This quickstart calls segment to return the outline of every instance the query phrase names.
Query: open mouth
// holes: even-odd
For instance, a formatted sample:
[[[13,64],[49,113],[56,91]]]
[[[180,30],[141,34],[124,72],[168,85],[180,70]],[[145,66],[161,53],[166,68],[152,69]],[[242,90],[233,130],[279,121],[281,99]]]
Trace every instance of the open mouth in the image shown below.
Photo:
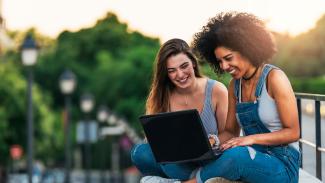
[[[182,84],[186,83],[187,79],[188,81],[189,76],[181,79],[175,80],[179,83]]]
[[[229,74],[234,74],[236,70],[235,69],[231,69],[227,71]]]

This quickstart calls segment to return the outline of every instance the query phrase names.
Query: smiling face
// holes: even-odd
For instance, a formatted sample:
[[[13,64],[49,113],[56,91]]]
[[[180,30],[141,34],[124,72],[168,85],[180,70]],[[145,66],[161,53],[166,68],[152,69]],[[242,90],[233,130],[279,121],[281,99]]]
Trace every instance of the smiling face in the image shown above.
[[[254,67],[246,58],[240,55],[240,53],[231,50],[224,47],[217,47],[214,51],[214,53],[219,63],[221,69],[230,74],[233,78],[238,79],[243,77],[244,76],[248,75],[249,71]]]
[[[182,88],[189,88],[194,81],[195,78],[193,62],[188,58],[188,56],[183,53],[178,53],[180,54],[170,56],[167,60],[167,70],[168,76],[171,82],[177,87]]]

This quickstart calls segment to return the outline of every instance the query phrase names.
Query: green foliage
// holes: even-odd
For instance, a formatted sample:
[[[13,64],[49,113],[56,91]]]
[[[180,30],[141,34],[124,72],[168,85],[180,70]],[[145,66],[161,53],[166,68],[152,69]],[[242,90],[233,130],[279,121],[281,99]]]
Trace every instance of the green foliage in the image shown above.
[[[274,62],[286,71],[288,75],[295,77],[312,77],[323,76],[325,72],[325,14],[317,23],[313,29],[306,33],[296,36],[298,37],[291,38],[285,35],[276,34],[276,39],[278,43],[278,53],[274,60]]]
[[[26,90],[27,86],[26,79],[20,73],[14,62],[6,61],[8,62],[2,62],[0,69],[0,76],[3,80],[0,84],[0,131],[1,129],[0,138],[0,162],[6,164],[10,161],[9,152],[10,146],[14,144],[19,144],[24,147],[24,152],[26,152],[26,139],[27,133],[26,110]],[[47,150],[55,147],[62,146],[62,139],[55,137],[56,144],[50,143],[47,138],[52,135],[57,135],[60,129],[54,128],[55,121],[54,112],[49,107],[50,101],[49,95],[40,91],[36,85],[33,86],[33,97],[35,136],[35,152],[36,156],[48,154]]]
[[[323,77],[316,77],[314,78],[290,78],[291,83],[295,92],[309,93],[318,94],[325,94],[325,78]]]
[[[57,143],[56,139],[64,138],[61,134],[63,129],[59,129],[61,121],[59,112],[63,105],[63,97],[58,87],[58,79],[61,73],[67,68],[71,70],[76,74],[78,82],[77,88],[72,96],[73,106],[72,121],[79,121],[83,116],[79,109],[79,99],[82,93],[89,92],[95,96],[97,106],[104,104],[106,105],[119,115],[126,118],[132,125],[139,129],[138,120],[138,116],[144,113],[144,103],[147,96],[152,74],[152,65],[160,45],[158,39],[147,37],[138,32],[133,32],[128,30],[128,26],[124,23],[119,22],[117,16],[109,12],[103,19],[98,20],[94,27],[86,28],[76,32],[71,32],[65,31],[60,34],[55,44],[49,45],[43,50],[36,68],[36,81],[44,92],[51,98],[53,102],[51,106],[54,111],[53,120],[55,120],[53,129],[61,130],[58,138],[51,136],[48,126],[43,126],[43,131],[49,135],[49,141],[46,143]],[[62,159],[62,143],[53,145],[55,150],[61,150],[56,156],[57,160]],[[97,113],[95,108],[92,114]],[[72,124],[74,129],[75,123]]]
[[[203,62],[199,64],[201,65],[200,69],[202,73],[203,74],[208,77],[216,80],[222,83],[223,83],[227,88],[231,79],[231,76],[228,74],[216,74],[210,66],[209,68],[209,65]]]

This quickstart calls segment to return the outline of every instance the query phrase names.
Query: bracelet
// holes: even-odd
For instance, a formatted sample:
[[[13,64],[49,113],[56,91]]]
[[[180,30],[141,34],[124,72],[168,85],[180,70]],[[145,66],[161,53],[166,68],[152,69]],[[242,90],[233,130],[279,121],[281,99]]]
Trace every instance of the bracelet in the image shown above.
[[[212,138],[216,141],[215,142],[213,145],[213,147],[218,147],[220,145],[220,141],[217,135],[213,134],[209,134],[208,137],[208,138]]]

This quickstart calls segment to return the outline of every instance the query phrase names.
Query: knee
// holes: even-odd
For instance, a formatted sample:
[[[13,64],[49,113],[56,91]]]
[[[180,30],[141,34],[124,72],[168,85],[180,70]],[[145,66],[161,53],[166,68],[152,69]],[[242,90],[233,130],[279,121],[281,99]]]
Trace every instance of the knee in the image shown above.
[[[244,163],[245,159],[248,158],[248,151],[247,146],[239,146],[232,148],[225,151],[222,156],[223,158],[227,159],[236,165],[241,165],[239,164]]]
[[[134,146],[131,151],[131,162],[132,160],[133,164],[138,165],[139,163],[143,164],[150,163],[148,164],[155,162],[152,152],[148,144],[138,144]]]

